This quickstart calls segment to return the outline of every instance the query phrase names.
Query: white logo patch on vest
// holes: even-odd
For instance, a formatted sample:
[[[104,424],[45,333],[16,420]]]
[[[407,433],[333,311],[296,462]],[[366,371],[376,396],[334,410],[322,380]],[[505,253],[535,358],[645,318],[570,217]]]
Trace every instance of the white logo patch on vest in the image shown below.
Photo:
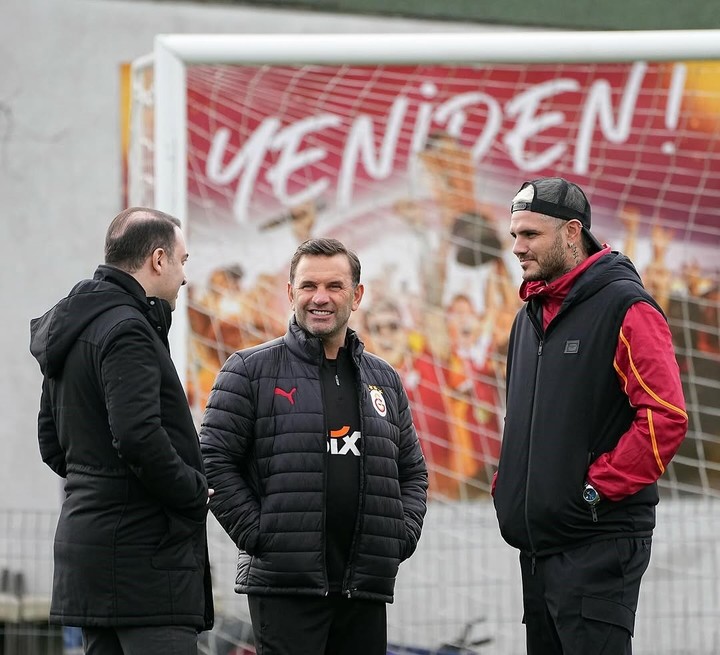
[[[387,408],[383,393],[380,387],[373,386],[369,386],[370,394],[371,401],[373,406],[377,412],[381,417],[385,417],[387,414]]]

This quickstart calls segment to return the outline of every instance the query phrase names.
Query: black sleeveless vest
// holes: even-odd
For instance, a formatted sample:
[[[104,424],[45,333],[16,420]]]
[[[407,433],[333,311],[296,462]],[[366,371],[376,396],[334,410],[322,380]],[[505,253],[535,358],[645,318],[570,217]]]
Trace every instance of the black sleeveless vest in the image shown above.
[[[619,384],[613,364],[621,324],[630,305],[645,301],[660,309],[644,288],[630,260],[618,253],[607,254],[579,277],[554,319],[543,332],[537,299],[530,301],[518,314],[511,332],[508,355],[506,419],[494,499],[502,535],[509,544],[531,554],[547,554],[595,540],[618,536],[651,536],[658,496],[656,483],[619,502],[601,501],[595,518],[581,495],[588,467],[599,455],[612,449],[631,423],[635,414]]]

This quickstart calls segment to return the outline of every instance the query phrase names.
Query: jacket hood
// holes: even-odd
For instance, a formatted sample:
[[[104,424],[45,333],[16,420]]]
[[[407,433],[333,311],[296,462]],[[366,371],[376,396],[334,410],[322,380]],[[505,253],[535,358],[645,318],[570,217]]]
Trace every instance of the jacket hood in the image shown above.
[[[597,260],[584,274],[580,276],[568,295],[566,302],[581,302],[588,297],[593,295],[609,284],[620,281],[631,281],[643,287],[641,278],[630,259],[618,251],[612,251]]]
[[[129,305],[147,314],[150,308],[143,288],[132,276],[118,269],[101,264],[96,271],[92,280],[84,280],[75,285],[68,295],[42,316],[31,320],[30,327],[31,332],[30,351],[39,363],[42,373],[51,379],[61,372],[68,354],[80,335],[98,316],[118,306]]]

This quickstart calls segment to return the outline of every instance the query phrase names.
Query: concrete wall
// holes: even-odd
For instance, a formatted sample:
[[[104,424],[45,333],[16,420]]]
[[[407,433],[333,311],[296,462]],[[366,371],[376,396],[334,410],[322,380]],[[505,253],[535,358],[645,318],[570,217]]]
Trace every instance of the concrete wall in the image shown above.
[[[120,209],[119,65],[152,50],[155,33],[209,33],[446,31],[479,28],[475,26],[275,10],[203,5],[99,0],[1,0],[0,7],[0,195],[3,209],[0,243],[3,271],[0,292],[4,328],[0,342],[2,369],[0,380],[0,509],[43,509],[58,506],[60,481],[41,461],[37,449],[36,421],[41,379],[37,365],[28,352],[30,318],[40,315],[69,291],[74,282],[91,275],[101,259],[106,225]]]
[[[458,20],[481,22],[486,24],[501,23],[513,25],[575,29],[614,30],[681,29],[706,29],[720,26],[720,4],[715,0],[690,0],[680,3],[675,0],[605,0],[601,2],[557,0],[546,0],[542,2],[529,2],[525,0],[457,0],[442,3],[435,0],[255,0],[249,3],[245,0],[215,0],[229,3],[293,7],[312,7],[317,9],[386,15],[421,17],[431,19]]]

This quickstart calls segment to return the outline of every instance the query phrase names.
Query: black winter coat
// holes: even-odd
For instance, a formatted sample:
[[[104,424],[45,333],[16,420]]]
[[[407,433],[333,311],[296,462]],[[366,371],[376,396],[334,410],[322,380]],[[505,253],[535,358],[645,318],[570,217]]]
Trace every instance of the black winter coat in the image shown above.
[[[324,355],[322,342],[303,331],[293,319],[285,336],[257,347],[235,353],[225,363],[210,395],[199,435],[209,483],[215,491],[210,508],[240,550],[236,590],[240,593],[324,595],[329,589],[324,555],[325,533],[325,483],[327,436],[319,369]],[[426,509],[427,473],[405,392],[396,371],[380,358],[364,352],[362,343],[351,330],[345,343],[355,364],[361,422],[361,466],[358,517],[343,586],[345,596],[392,602],[398,565],[416,549]],[[292,391],[292,401],[275,390]]]
[[[169,352],[167,337],[171,310],[166,301],[147,297],[135,278],[110,266],[99,266],[93,280],[82,281],[51,310],[31,323],[31,349],[44,375],[39,424],[39,442],[42,458],[65,482],[65,495],[55,537],[55,562],[50,621],[67,625],[90,626],[184,625],[204,629],[212,626],[213,612],[206,538],[207,490],[199,444],[186,397]]]

